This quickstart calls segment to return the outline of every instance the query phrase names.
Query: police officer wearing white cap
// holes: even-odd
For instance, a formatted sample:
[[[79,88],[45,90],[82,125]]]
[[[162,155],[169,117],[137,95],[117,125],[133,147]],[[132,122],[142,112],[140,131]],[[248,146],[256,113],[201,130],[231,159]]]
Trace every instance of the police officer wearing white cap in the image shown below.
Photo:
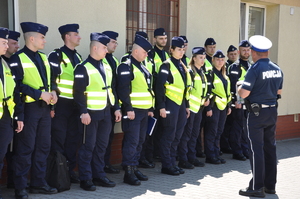
[[[251,197],[265,197],[265,193],[274,194],[276,193],[275,189],[277,170],[276,143],[275,135],[277,116],[277,101],[280,97],[283,83],[283,74],[280,68],[268,58],[269,53],[272,43],[268,38],[258,35],[250,37],[249,41],[251,44],[251,52],[252,58],[255,63],[248,69],[243,84],[239,87],[238,92],[241,97],[245,99],[245,103],[249,112],[247,116],[247,127],[250,149],[250,161],[252,172],[252,179],[251,179],[248,187],[239,191],[240,195]]]

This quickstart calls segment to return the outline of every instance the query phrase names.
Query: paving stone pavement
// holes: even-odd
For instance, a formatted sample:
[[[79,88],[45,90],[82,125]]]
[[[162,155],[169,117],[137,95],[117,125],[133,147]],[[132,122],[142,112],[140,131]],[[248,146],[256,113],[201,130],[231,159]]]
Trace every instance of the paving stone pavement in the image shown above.
[[[108,174],[108,178],[116,182],[118,186],[111,188],[97,187],[97,191],[88,192],[81,189],[78,184],[73,184],[71,190],[52,195],[33,194],[29,194],[29,199],[97,199],[101,198],[106,199],[127,199],[132,198],[137,199],[152,198],[159,199],[163,198],[196,199],[240,199],[247,198],[238,194],[239,189],[247,187],[248,183],[251,178],[251,174],[249,161],[239,161],[231,159],[231,154],[223,154],[223,158],[228,162],[222,165],[215,165],[207,164],[202,168],[197,168],[190,170],[186,170],[185,174],[178,176],[171,176],[160,173],[161,165],[158,161],[155,169],[139,169],[150,178],[140,186],[131,186],[123,183],[123,171],[119,174]],[[267,193],[265,199],[300,199],[300,193],[299,189],[300,185],[300,139],[291,139],[293,140],[277,141],[278,168],[278,173],[276,190],[277,194],[273,195]],[[14,198],[14,194],[13,190],[9,190],[2,186],[2,194],[4,199],[9,199]],[[199,160],[204,161],[204,159]]]

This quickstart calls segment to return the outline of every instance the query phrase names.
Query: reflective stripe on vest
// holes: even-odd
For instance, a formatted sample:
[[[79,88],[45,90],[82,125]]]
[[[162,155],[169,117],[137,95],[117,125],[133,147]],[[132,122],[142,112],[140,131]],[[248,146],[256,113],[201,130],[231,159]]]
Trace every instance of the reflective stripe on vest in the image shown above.
[[[112,72],[111,67],[107,64],[103,63],[103,66],[105,71],[106,83],[104,81],[101,74],[100,73],[91,63],[87,62],[84,66],[86,69],[87,73],[89,77],[89,83],[86,89],[85,93],[87,97],[87,109],[92,110],[103,110],[107,105],[107,98],[108,96],[111,104],[112,105],[114,105],[115,101],[114,95],[113,95],[111,86],[112,78]],[[110,87],[106,89],[105,88],[105,87]]]
[[[132,64],[133,72],[134,79],[131,81],[131,89],[132,91],[130,95],[130,99],[131,101],[132,107],[142,109],[148,109],[154,106],[154,99],[151,94],[148,90],[149,88],[144,75],[134,64]]]
[[[73,93],[74,75],[74,68],[70,60],[67,55],[63,52],[62,53],[62,58],[67,65],[65,65],[62,61],[60,65],[61,72],[59,78],[56,79],[57,85],[60,92],[60,97],[66,98],[69,99],[73,99]],[[76,55],[80,61],[82,61],[80,56],[76,53]]]
[[[154,61],[156,73],[158,73],[161,65],[162,65],[163,62],[157,52],[155,52]],[[166,59],[169,59],[169,55],[165,52],[164,51]]]
[[[4,61],[2,58],[2,67],[3,77],[3,81],[4,82],[0,81],[0,119],[2,118],[3,114],[3,108],[4,104],[6,104],[8,108],[10,115],[11,118],[13,118],[15,104],[13,100],[13,94],[15,86],[15,81],[10,69]],[[7,99],[5,102],[4,99]]]
[[[21,53],[17,56],[19,56],[23,69],[24,74],[22,83],[27,85],[33,88],[33,89],[40,90],[43,92],[46,91],[40,74],[36,66],[32,60],[24,53]],[[46,69],[47,83],[48,90],[50,91],[50,66],[47,57],[42,53],[38,52],[41,58],[44,63]],[[28,103],[33,102],[36,100],[30,97],[31,96],[26,95],[25,102]],[[42,88],[44,89],[39,89]]]
[[[214,88],[212,89],[212,93],[216,94],[215,100],[215,104],[216,104],[219,110],[224,110],[229,102],[231,101],[230,88],[230,82],[228,77],[226,75],[227,87],[227,92],[228,96],[226,96],[226,94],[222,80],[215,74],[214,75],[214,83],[213,81]]]
[[[205,101],[205,98],[202,98],[202,96],[205,96],[207,91],[207,81],[205,76],[203,73],[204,79],[205,77],[206,82],[202,82],[202,80],[199,74],[197,73],[196,72],[194,79],[194,84],[190,92],[189,105],[190,103],[190,110],[195,113],[198,113],[199,110],[201,105],[203,105]]]

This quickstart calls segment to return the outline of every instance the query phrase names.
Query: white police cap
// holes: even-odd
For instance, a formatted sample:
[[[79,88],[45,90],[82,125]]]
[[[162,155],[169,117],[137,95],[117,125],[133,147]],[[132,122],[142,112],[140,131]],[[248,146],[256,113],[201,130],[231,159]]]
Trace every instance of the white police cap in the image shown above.
[[[267,38],[263,36],[259,35],[255,35],[251,37],[250,37],[249,41],[251,45],[251,49],[255,50],[253,51],[262,52],[267,52],[272,46],[272,42]]]

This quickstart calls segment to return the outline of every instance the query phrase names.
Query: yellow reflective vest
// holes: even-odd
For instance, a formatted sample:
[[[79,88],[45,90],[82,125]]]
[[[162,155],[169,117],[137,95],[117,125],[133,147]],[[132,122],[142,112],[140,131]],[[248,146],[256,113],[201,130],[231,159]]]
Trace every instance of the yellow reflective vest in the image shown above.
[[[224,110],[229,102],[231,102],[230,85],[230,81],[228,77],[226,76],[225,78],[227,82],[227,86],[226,91],[225,91],[223,83],[221,79],[214,73],[214,79],[213,83],[214,87],[212,90],[212,92],[215,97],[215,103],[217,106],[219,110]]]
[[[37,90],[41,90],[43,92],[47,90],[44,87],[43,81],[37,68],[33,61],[23,52],[18,55],[20,59],[21,63],[24,73],[23,79],[22,83],[27,85]],[[50,91],[50,66],[47,58],[46,55],[40,52],[38,52],[44,63],[46,69],[47,83],[48,90]],[[36,100],[31,97],[27,95],[25,101],[27,103],[33,102]]]
[[[155,52],[154,59],[155,69],[156,73],[158,73],[161,65],[162,65],[163,62],[157,52]],[[166,51],[165,54],[166,60],[169,59],[169,56]]]
[[[10,113],[11,119],[13,116],[15,104],[13,100],[13,94],[15,86],[15,83],[14,78],[9,67],[7,65],[3,59],[1,59],[2,63],[3,81],[0,81],[0,118],[2,118],[4,110],[3,109],[4,105],[6,104]]]
[[[60,97],[66,98],[69,99],[73,99],[73,94],[74,74],[74,68],[71,61],[68,57],[63,51],[62,54],[62,59],[64,60],[64,64],[62,61],[59,66],[61,70],[61,73],[59,74],[59,78],[56,79],[57,85],[60,92]],[[76,54],[79,60],[82,61],[80,56],[77,54]],[[66,62],[66,66],[65,64]]]
[[[105,73],[105,77],[106,81],[103,80],[102,76],[98,70],[98,69],[94,67],[91,63],[88,62],[84,64],[85,68],[89,77],[89,83],[87,87],[86,88],[85,94],[87,98],[87,109],[92,110],[103,110],[107,105],[108,97],[111,104],[112,105],[116,104],[115,103],[115,98],[112,92],[111,84],[112,82],[112,70],[110,66],[110,65],[103,63],[103,65]]]

